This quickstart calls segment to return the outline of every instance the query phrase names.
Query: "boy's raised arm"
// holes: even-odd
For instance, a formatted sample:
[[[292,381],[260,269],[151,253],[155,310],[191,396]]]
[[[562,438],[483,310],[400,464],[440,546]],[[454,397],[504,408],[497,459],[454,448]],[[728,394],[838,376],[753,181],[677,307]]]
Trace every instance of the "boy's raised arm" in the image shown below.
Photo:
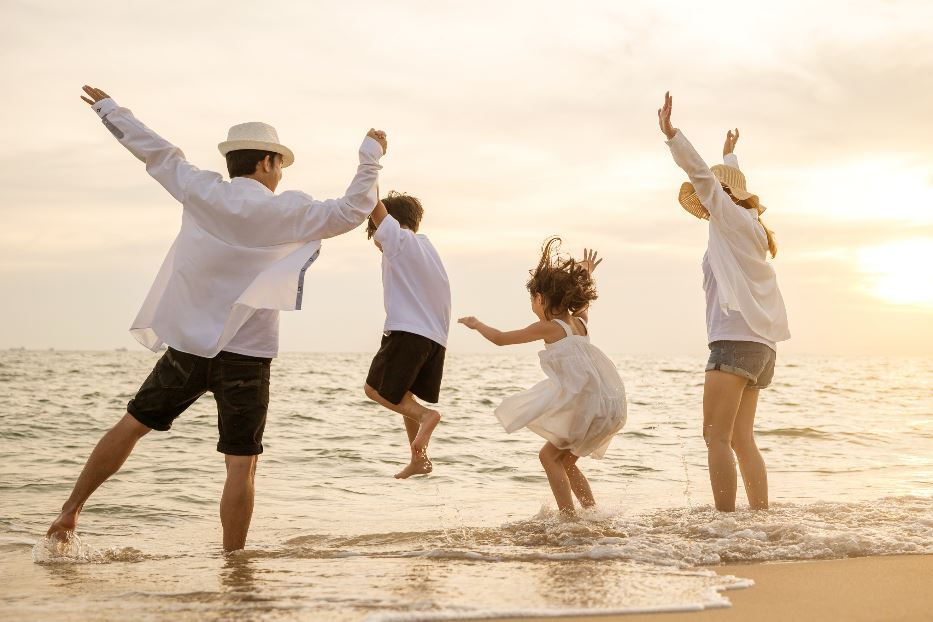
[[[179,202],[184,202],[189,184],[196,178],[202,176],[206,179],[221,181],[221,176],[216,173],[201,170],[187,162],[183,152],[135,118],[130,110],[118,106],[114,100],[102,90],[85,85],[82,90],[88,95],[80,97],[93,108],[107,128],[122,145],[146,165],[147,172],[157,181]]]

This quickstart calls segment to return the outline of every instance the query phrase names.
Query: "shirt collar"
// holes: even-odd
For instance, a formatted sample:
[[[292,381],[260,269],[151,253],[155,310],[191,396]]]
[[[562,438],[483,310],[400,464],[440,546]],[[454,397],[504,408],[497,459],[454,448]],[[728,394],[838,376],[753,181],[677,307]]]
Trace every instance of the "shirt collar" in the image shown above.
[[[270,196],[274,194],[271,190],[260,182],[254,179],[246,177],[234,177],[230,183],[236,185],[247,187],[253,187],[261,189],[266,194]]]

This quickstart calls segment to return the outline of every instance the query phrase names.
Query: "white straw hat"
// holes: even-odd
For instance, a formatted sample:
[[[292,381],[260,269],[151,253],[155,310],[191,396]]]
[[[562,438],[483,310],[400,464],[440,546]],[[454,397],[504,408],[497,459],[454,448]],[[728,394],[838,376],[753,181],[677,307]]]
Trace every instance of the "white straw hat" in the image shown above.
[[[758,196],[747,191],[745,176],[739,169],[731,166],[717,164],[709,168],[720,183],[728,188],[736,199],[745,201],[756,209],[760,216],[767,208],[760,203]],[[691,214],[702,219],[709,219],[709,212],[701,203],[692,184],[685,181],[680,188],[678,200],[682,207]]]
[[[294,162],[294,155],[291,150],[280,143],[275,128],[265,123],[259,122],[248,122],[232,126],[229,130],[227,140],[217,145],[220,152],[224,157],[231,151],[247,149],[270,151],[283,155],[282,167],[287,167]]]

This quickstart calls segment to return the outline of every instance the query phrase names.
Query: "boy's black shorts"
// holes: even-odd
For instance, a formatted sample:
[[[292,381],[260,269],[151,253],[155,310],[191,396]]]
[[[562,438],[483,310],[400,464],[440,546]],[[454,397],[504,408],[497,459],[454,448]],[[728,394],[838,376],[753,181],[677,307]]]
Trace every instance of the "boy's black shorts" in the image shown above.
[[[223,351],[212,358],[206,358],[168,348],[134,397],[127,405],[127,411],[142,424],[152,429],[163,431],[169,430],[174,420],[208,390],[213,392],[217,404],[219,437],[217,450],[223,454],[245,456],[262,454],[262,440],[269,400],[271,359],[254,357]]]
[[[401,331],[392,331],[383,336],[380,348],[373,360],[365,382],[391,404],[399,404],[408,391],[425,401],[432,403],[438,402],[446,349],[431,339],[417,334]]]

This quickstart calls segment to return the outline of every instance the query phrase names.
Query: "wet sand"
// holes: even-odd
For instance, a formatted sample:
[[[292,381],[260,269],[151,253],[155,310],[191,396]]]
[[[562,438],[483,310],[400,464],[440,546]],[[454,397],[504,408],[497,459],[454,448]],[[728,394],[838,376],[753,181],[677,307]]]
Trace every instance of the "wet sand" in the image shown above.
[[[902,622],[933,620],[933,555],[902,555],[803,562],[726,565],[716,568],[717,572],[755,580],[753,587],[725,592],[725,596],[732,601],[732,607],[689,612],[624,615],[605,615],[539,618],[535,617],[521,618],[522,622],[552,622],[556,619],[566,622],[733,622],[753,620],[757,622],[845,620],[849,622],[897,621]]]

